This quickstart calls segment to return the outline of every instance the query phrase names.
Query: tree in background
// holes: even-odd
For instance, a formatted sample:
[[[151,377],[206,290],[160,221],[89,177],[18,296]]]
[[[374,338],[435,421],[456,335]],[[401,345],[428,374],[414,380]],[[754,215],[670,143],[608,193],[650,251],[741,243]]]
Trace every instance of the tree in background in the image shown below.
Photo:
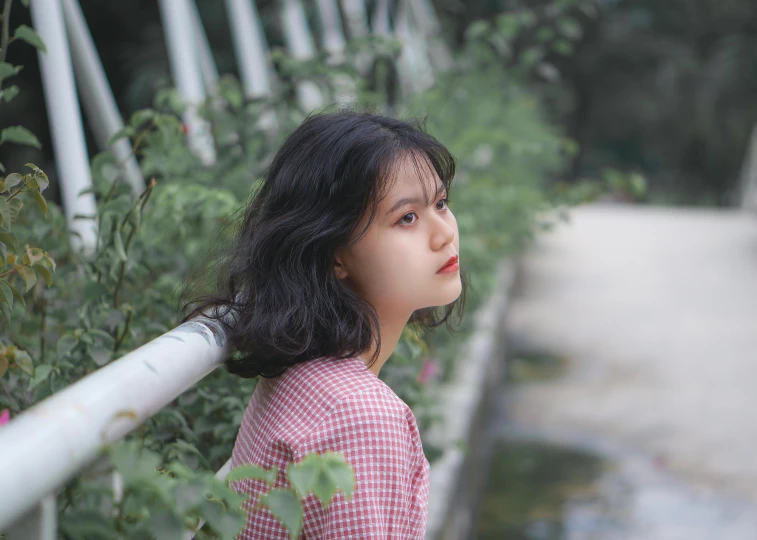
[[[606,167],[643,172],[649,179],[651,200],[677,204],[730,205],[736,203],[739,176],[749,136],[757,118],[757,3],[750,0],[599,0],[596,18],[586,11],[586,5],[577,5],[571,10],[583,33],[572,56],[549,51],[544,59],[555,68],[532,79],[549,104],[553,114],[580,145],[570,173],[573,178],[597,175]],[[529,8],[542,20],[548,19],[556,3],[542,0],[476,0],[468,1],[438,0],[434,1],[449,32],[458,38],[472,19],[492,19],[501,12]],[[521,34],[517,46],[527,47],[545,38],[545,30]],[[538,85],[547,78],[561,77],[562,84]],[[556,21],[555,31],[561,31]]]

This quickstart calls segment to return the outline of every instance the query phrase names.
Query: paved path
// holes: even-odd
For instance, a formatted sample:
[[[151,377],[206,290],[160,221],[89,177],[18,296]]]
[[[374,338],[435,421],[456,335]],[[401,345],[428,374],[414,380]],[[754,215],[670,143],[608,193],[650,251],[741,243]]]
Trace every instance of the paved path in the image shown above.
[[[507,326],[514,339],[570,357],[567,373],[557,380],[519,385],[507,398],[508,422],[544,433],[577,433],[626,447],[662,467],[689,485],[757,504],[757,215],[731,211],[643,207],[597,204],[572,210],[572,221],[543,236],[521,262],[522,283],[509,311]]]

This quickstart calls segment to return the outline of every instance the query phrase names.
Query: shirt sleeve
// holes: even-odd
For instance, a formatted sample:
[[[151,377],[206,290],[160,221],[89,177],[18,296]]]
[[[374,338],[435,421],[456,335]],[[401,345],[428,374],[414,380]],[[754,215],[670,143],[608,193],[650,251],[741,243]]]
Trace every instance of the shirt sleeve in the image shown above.
[[[342,492],[338,490],[325,510],[312,492],[303,501],[303,533],[306,540],[322,540],[364,538],[423,539],[425,535],[428,494],[428,463],[423,454],[414,415],[398,398],[391,399],[379,389],[371,389],[343,399],[308,438],[295,453],[295,462],[312,452],[341,452],[355,473],[355,489],[350,500],[346,500]]]

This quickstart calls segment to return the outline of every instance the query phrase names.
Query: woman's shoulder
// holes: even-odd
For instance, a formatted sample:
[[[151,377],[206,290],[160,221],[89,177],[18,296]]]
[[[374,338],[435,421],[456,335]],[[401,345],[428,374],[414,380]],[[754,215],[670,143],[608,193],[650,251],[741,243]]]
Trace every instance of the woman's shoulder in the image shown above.
[[[360,358],[354,357],[339,359],[323,357],[311,360],[291,367],[282,375],[277,383],[276,393],[280,399],[289,400],[294,399],[324,412],[333,408],[336,404],[356,395],[371,395],[380,400],[395,403],[399,399],[393,391],[367,367]]]
[[[319,358],[294,366],[281,376],[274,394],[279,405],[307,417],[308,428],[313,429],[329,419],[339,415],[347,415],[357,419],[362,418],[386,421],[396,421],[401,418],[410,424],[415,424],[413,413],[404,401],[383,381],[370,370],[360,358],[353,357],[344,359]]]

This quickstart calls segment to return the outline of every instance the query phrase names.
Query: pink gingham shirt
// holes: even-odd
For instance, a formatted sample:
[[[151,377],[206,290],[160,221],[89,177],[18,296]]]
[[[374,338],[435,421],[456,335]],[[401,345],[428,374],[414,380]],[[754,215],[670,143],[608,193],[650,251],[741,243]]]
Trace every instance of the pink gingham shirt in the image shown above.
[[[337,491],[326,510],[311,492],[303,501],[304,517],[300,539],[315,540],[379,538],[384,539],[423,539],[425,534],[429,486],[429,463],[424,455],[415,416],[409,407],[358,358],[341,359],[319,358],[292,367],[279,377],[259,380],[243,419],[232,455],[232,466],[254,464],[267,468],[276,465],[280,473],[273,487],[288,487],[285,474],[287,463],[300,461],[307,453],[329,451],[342,452],[355,473],[356,483],[352,497],[348,502],[341,491]],[[246,527],[237,538],[243,540],[289,540],[288,532],[265,506],[249,513]],[[258,503],[258,496],[272,488],[260,480],[244,480],[231,484],[236,491],[251,494],[247,509]]]

